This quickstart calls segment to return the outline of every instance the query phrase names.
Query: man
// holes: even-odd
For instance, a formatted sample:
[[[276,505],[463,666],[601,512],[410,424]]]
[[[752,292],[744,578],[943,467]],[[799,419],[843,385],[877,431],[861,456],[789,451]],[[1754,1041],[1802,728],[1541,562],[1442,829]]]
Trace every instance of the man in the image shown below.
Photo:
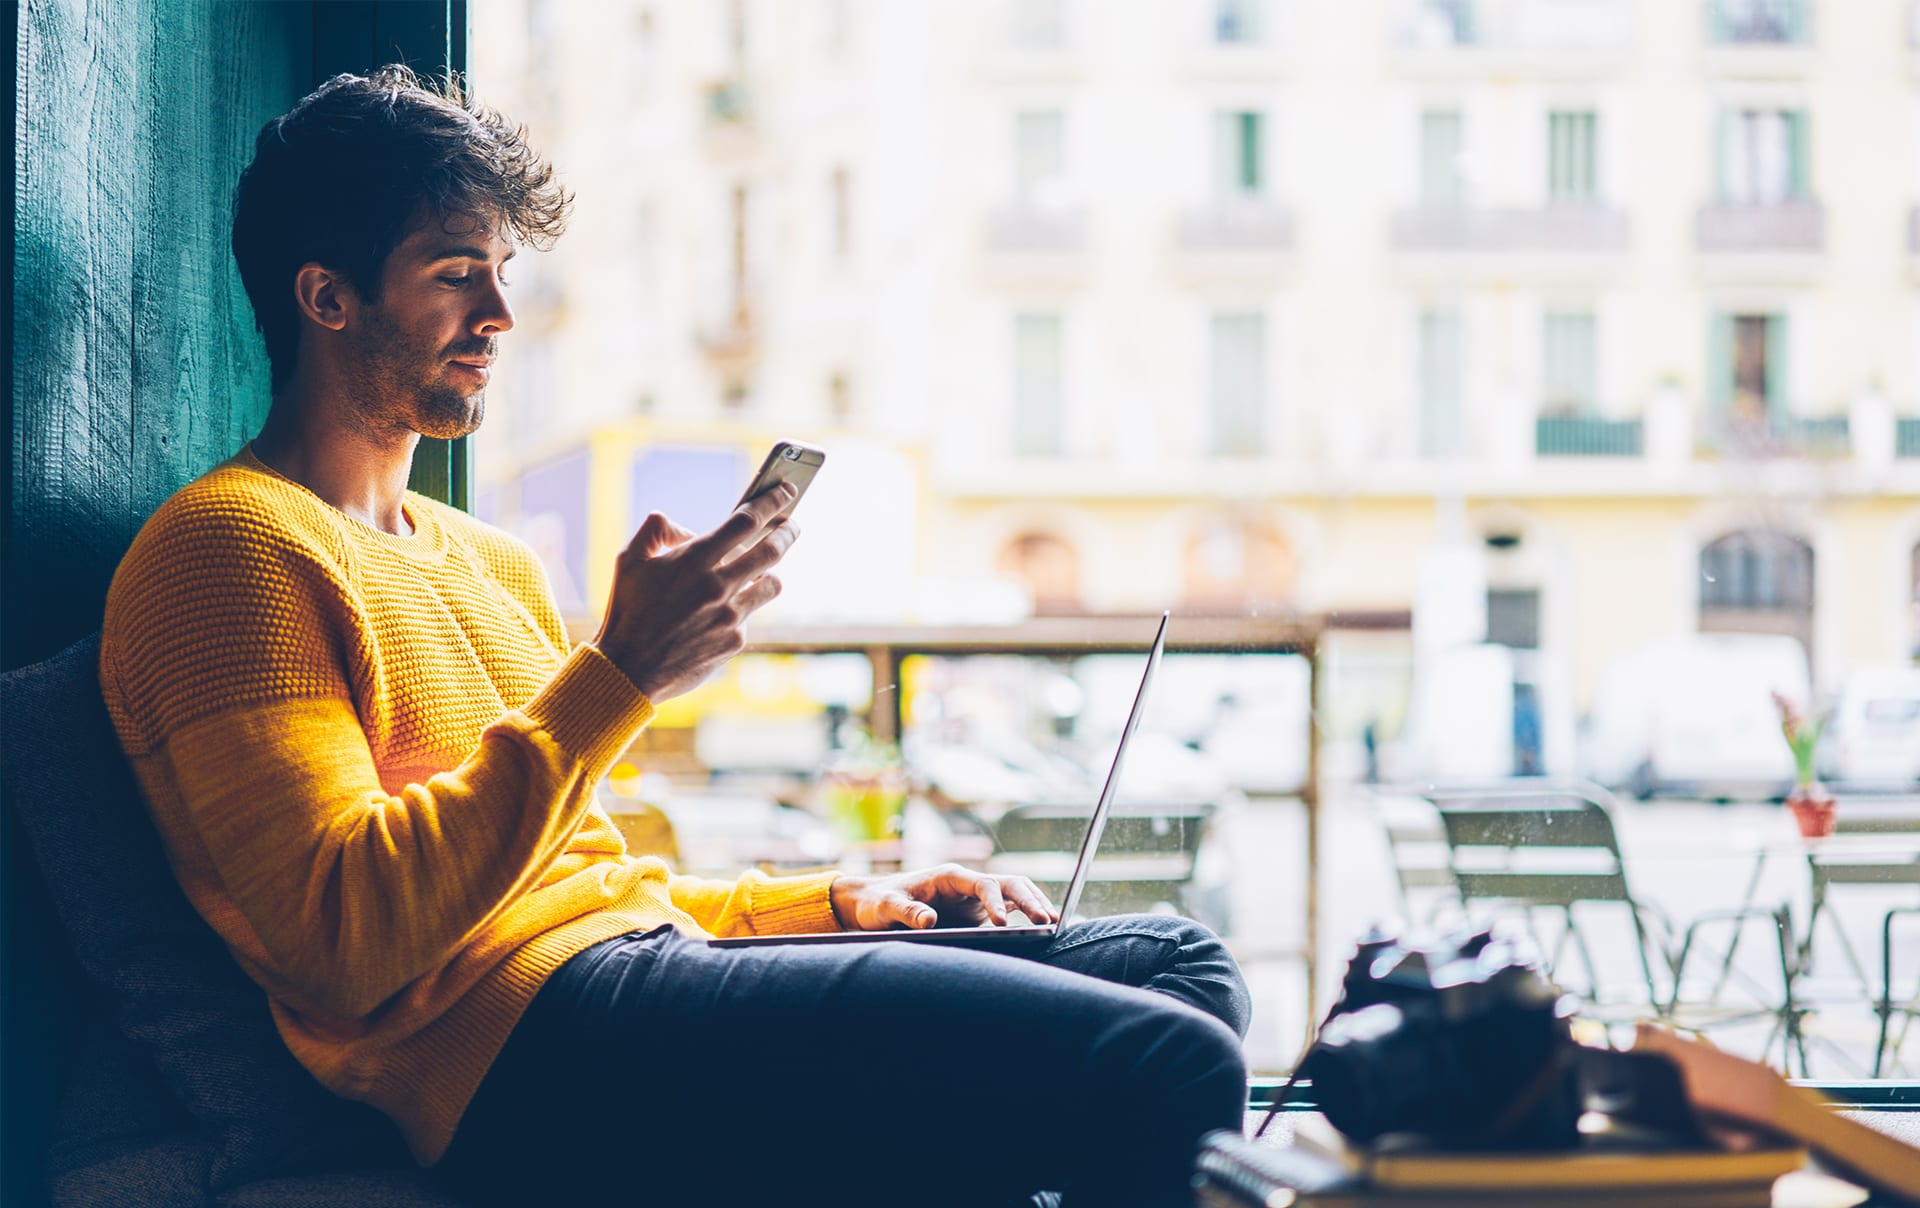
[[[913,926],[1055,916],[1032,882],[949,866],[888,877],[690,878],[631,855],[593,797],[596,783],[662,701],[691,688],[742,647],[744,621],[780,590],[773,572],[798,532],[775,519],[790,493],[753,499],[704,536],[650,515],[618,560],[605,621],[595,640],[571,649],[542,570],[525,545],[404,488],[418,437],[458,438],[480,426],[492,363],[513,323],[505,282],[518,243],[551,244],[571,202],[516,126],[392,67],[367,78],[340,75],[263,129],[235,200],[233,248],[272,362],[272,410],[252,445],[174,496],[146,523],[115,577],[102,644],[102,688],[183,888],[267,995],[289,1049],[326,1087],[389,1113],[423,1165],[439,1165],[476,1203],[729,1202],[765,1191],[846,1202],[992,1204],[1055,1188],[1081,1203],[1177,1204],[1199,1134],[1240,1121],[1247,994],[1231,959],[1210,932],[1183,920],[1131,917],[1075,924],[1036,960],[912,945],[714,950],[705,936]]]

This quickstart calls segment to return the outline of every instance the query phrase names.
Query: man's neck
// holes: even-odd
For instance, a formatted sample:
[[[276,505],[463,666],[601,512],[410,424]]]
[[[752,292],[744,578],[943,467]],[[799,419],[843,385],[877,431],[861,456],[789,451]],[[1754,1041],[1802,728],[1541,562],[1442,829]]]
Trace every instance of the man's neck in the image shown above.
[[[395,434],[372,433],[342,421],[342,408],[301,388],[297,382],[276,393],[267,420],[252,443],[253,455],[275,472],[303,486],[333,508],[372,527],[394,535],[409,536],[414,532],[402,508],[418,434],[410,432]]]

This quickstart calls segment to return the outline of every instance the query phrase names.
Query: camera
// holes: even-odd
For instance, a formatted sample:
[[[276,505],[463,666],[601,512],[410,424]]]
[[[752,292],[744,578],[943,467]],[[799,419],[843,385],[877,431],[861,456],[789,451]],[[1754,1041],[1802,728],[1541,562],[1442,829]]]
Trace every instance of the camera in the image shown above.
[[[789,446],[785,451],[785,456],[787,460],[799,460],[802,452],[796,447]]]
[[[1297,1077],[1311,1080],[1314,1099],[1331,1124],[1349,1138],[1366,1143],[1389,1134],[1411,1133],[1447,1148],[1525,1150],[1572,1148],[1582,1110],[1581,1047],[1571,1039],[1571,1003],[1542,974],[1527,948],[1488,929],[1457,931],[1428,940],[1402,939],[1376,931],[1361,940],[1344,976],[1341,996],[1297,1070]]]

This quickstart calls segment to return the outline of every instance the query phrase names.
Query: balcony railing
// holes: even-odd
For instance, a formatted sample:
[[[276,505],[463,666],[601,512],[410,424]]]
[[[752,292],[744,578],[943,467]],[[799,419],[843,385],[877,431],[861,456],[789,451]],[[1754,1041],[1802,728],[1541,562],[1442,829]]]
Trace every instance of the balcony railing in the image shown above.
[[[1817,200],[1798,200],[1767,204],[1715,203],[1703,207],[1697,216],[1696,245],[1701,252],[1818,252],[1824,248],[1825,223],[1824,208]]]
[[[1397,212],[1392,219],[1392,243],[1396,250],[1418,252],[1557,252],[1600,253],[1625,251],[1629,245],[1630,221],[1626,213],[1602,206],[1554,206],[1550,207],[1501,209],[1461,207],[1423,207]]]
[[[1895,436],[1895,456],[1899,458],[1920,458],[1920,417],[1901,417],[1896,419]]]
[[[1396,45],[1408,51],[1454,48],[1517,52],[1606,52],[1626,49],[1630,41],[1631,5],[1623,0],[1467,0],[1401,0],[1393,26]]]
[[[1246,201],[1210,205],[1192,210],[1182,215],[1179,228],[1180,245],[1184,250],[1200,252],[1284,251],[1294,247],[1295,235],[1292,214],[1286,207],[1266,202]]]
[[[1776,411],[1765,417],[1744,418],[1724,417],[1711,427],[1719,451],[1728,456],[1742,458],[1803,457],[1826,459],[1847,457],[1851,451],[1851,424],[1847,415],[1803,416]]]
[[[1712,43],[1723,45],[1802,45],[1810,40],[1810,4],[1805,0],[1706,0],[1707,37]]]
[[[987,219],[987,239],[989,250],[998,253],[1056,255],[1077,253],[1083,250],[1085,243],[1086,213],[1078,206],[1047,206],[1016,202],[993,211]]]
[[[1643,424],[1639,418],[1617,420],[1585,415],[1542,415],[1535,420],[1535,451],[1539,457],[1639,457],[1643,450]]]

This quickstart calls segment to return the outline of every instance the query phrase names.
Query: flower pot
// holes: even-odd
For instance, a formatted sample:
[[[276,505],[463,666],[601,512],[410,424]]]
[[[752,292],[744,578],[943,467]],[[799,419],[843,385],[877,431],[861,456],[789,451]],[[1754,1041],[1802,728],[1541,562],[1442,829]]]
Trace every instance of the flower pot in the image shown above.
[[[1835,801],[1830,792],[1817,781],[1795,786],[1788,796],[1787,805],[1802,836],[1808,838],[1818,838],[1831,835],[1835,827]]]

